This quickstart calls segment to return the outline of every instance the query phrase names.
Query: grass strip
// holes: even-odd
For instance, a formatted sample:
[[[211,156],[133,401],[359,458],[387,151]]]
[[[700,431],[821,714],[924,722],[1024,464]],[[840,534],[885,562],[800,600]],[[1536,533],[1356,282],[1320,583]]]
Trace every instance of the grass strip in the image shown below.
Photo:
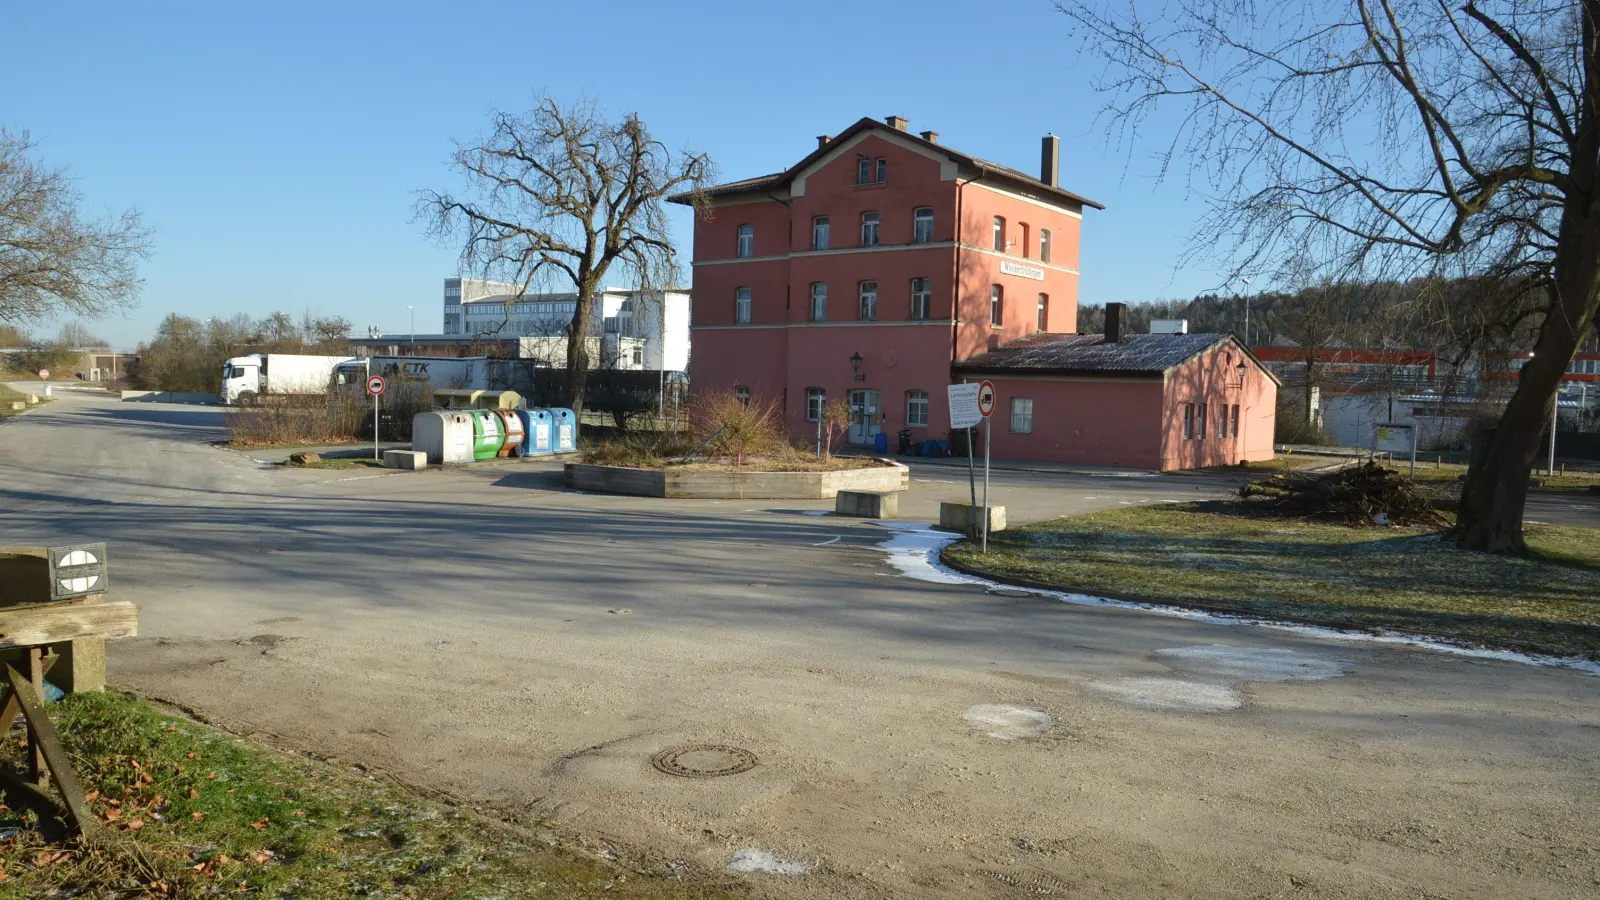
[[[639,900],[708,900],[732,895],[659,876],[641,874],[560,849],[537,837],[409,793],[351,768],[270,750],[188,720],[168,715],[135,698],[112,692],[74,695],[48,707],[99,818],[115,836],[112,846],[93,851],[74,841],[54,845],[41,839],[34,814],[0,806],[0,898],[157,896],[358,897],[635,898]],[[0,742],[0,757],[17,772],[24,766],[18,730]]]
[[[1246,514],[1234,503],[1214,502],[1121,509],[1039,523],[990,535],[988,555],[966,540],[944,548],[944,560],[956,568],[998,580],[1116,598],[1200,608],[1302,623],[1433,636],[1467,645],[1600,660],[1600,529],[1528,525],[1527,539],[1539,558],[1508,557],[1459,550],[1442,534],[1422,529],[1349,527]]]

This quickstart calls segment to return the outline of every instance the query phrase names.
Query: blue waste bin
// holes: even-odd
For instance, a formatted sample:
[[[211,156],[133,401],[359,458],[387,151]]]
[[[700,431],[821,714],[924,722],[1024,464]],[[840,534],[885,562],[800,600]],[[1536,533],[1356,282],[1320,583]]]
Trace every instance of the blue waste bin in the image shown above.
[[[886,454],[888,449],[888,439],[886,434],[880,432],[874,436],[874,449],[877,454]]]
[[[522,456],[529,457],[549,455],[554,454],[553,417],[548,409],[520,409],[516,411],[523,423],[525,435],[523,445]]]
[[[555,453],[572,452],[576,450],[577,432],[577,422],[571,409],[552,408],[545,411],[551,415],[552,421],[552,445]]]

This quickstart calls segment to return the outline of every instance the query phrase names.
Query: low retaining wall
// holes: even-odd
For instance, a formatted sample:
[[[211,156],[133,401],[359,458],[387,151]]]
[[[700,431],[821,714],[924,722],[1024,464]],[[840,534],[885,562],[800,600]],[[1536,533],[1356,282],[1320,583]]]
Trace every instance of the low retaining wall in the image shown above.
[[[649,469],[568,463],[565,467],[565,484],[575,489],[642,496],[694,499],[830,499],[841,490],[884,492],[903,491],[909,487],[909,469],[897,463],[890,462],[882,466],[825,472],[712,471],[672,469]]]
[[[210,404],[214,405],[218,403],[218,397],[214,394],[193,392],[141,391],[120,391],[120,399],[124,402],[154,402],[169,403]]]

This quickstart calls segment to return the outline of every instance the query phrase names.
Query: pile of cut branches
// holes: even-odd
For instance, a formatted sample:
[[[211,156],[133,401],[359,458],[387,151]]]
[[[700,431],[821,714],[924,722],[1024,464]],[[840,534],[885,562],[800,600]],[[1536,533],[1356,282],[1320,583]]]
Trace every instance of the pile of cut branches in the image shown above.
[[[1371,461],[1329,472],[1287,472],[1244,485],[1238,495],[1253,508],[1287,516],[1333,522],[1355,526],[1387,525],[1445,527],[1451,522],[1435,507],[1431,498],[1414,483],[1399,473]]]

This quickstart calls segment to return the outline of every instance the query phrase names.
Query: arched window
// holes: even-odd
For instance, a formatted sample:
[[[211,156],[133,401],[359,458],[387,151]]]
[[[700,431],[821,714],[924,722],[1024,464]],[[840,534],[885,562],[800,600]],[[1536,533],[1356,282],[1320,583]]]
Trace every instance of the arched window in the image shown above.
[[[1003,217],[996,216],[993,220],[993,249],[998,252],[1004,252],[1006,249],[1006,223]]]
[[[991,326],[995,327],[999,327],[1002,322],[1003,289],[1001,285],[991,285],[990,300]]]
[[[1030,256],[1030,226],[1026,223],[1019,223],[1020,254],[1024,257]]]
[[[1046,263],[1051,262],[1051,232],[1047,229],[1040,229],[1040,261]]]
[[[1043,292],[1038,295],[1037,318],[1037,330],[1042,331],[1047,331],[1048,313],[1048,295]]]

